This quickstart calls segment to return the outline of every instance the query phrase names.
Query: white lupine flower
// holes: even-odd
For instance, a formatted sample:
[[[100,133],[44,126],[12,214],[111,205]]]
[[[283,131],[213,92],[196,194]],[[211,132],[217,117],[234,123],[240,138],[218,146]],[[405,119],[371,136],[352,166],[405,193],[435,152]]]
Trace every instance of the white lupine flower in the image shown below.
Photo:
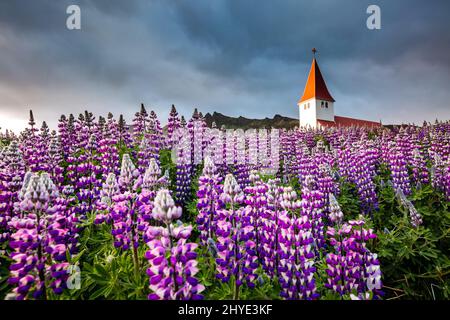
[[[161,174],[161,172],[160,168],[158,164],[154,158],[151,158],[150,161],[149,166],[146,171],[144,175],[143,181],[143,185],[142,185],[144,189],[148,189],[150,190],[155,188],[158,182],[158,179]]]
[[[112,197],[117,194],[119,193],[119,188],[117,183],[116,176],[114,173],[109,173],[105,182],[102,186],[101,195],[101,202],[106,203],[104,204],[111,205],[112,203]]]
[[[341,223],[343,219],[343,214],[338,202],[335,197],[331,192],[329,196],[330,206],[330,212],[329,216],[331,221],[335,223]]]
[[[243,196],[243,193],[240,187],[235,178],[232,174],[227,174],[225,178],[223,189],[223,193],[222,193],[221,197],[224,202],[232,202],[230,201],[238,202],[240,198],[244,197]]]
[[[131,187],[132,184],[134,180],[138,175],[139,173],[138,171],[134,165],[129,155],[130,154],[124,154],[122,160],[121,169],[119,179],[119,184],[124,187]]]
[[[181,217],[182,211],[181,207],[176,207],[173,199],[167,189],[159,190],[155,198],[153,212],[152,210],[153,217],[157,220],[162,221],[166,223],[169,223]]]
[[[213,176],[216,172],[216,167],[214,164],[214,163],[209,156],[206,156],[204,160],[204,165],[202,173],[205,176]]]

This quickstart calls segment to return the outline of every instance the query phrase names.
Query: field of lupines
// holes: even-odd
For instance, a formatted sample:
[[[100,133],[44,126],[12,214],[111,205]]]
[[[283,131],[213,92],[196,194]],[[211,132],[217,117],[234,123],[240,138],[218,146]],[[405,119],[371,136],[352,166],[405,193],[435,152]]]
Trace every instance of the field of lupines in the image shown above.
[[[29,126],[19,136],[9,133],[0,135],[0,299],[10,299],[448,299],[450,292],[450,122],[376,129],[355,128],[276,130],[228,130],[221,128],[208,128],[201,114],[196,111],[188,122],[172,106],[167,125],[163,130],[155,112],[147,113],[143,105],[129,127],[121,115],[117,120],[112,114],[96,119],[90,111],[78,116],[61,116],[57,131],[50,131],[45,122],[38,128],[30,111]]]

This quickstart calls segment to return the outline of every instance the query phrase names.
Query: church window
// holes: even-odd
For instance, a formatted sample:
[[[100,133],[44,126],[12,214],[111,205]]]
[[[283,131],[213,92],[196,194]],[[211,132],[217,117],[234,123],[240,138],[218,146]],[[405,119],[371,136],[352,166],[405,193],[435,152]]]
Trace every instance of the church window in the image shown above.
[[[324,101],[321,101],[321,106],[323,109],[324,105]]]
[[[325,105],[326,108],[328,108],[328,102],[326,102]]]

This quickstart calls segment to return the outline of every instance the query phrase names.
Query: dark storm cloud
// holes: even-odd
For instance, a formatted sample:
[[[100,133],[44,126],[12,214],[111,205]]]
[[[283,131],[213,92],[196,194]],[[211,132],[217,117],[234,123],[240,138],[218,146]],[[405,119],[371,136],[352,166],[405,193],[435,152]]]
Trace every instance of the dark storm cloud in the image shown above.
[[[311,60],[310,47],[319,48],[319,63],[335,100],[338,114],[379,120],[388,123],[450,118],[448,83],[450,75],[450,39],[448,14],[450,7],[449,1],[334,1],[330,0],[314,1],[287,0],[281,1],[240,1],[234,0],[198,1],[110,1],[35,1],[0,1],[0,126],[8,125],[7,119],[25,119],[27,108],[33,108],[39,119],[56,120],[60,113],[81,112],[87,107],[98,114],[123,112],[130,120],[141,100],[155,109],[164,123],[170,104],[175,103],[182,113],[189,117],[194,106],[203,111],[217,111],[236,116],[265,117],[277,113],[297,117],[296,102],[302,92]],[[70,31],[65,28],[66,9],[69,4],[79,4],[82,12],[82,31]],[[382,12],[382,30],[370,31],[366,28],[366,7],[372,3],[380,5]]]

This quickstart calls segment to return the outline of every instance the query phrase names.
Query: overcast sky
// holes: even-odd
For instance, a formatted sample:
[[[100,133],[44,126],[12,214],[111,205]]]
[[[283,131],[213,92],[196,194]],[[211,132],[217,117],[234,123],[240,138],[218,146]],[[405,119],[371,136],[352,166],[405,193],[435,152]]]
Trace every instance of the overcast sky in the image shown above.
[[[1,0],[0,5],[0,127],[17,129],[25,125],[29,108],[33,109],[38,121],[46,120],[53,128],[62,112],[78,114],[87,108],[98,116],[110,111],[117,116],[121,113],[130,121],[142,102],[155,111],[164,124],[172,102],[182,114],[190,117],[195,106],[204,113],[216,111],[229,115],[262,118],[280,114],[292,117],[298,117],[297,102],[302,93],[312,59],[311,47],[319,49],[318,62],[331,93],[336,100],[335,114],[391,123],[432,121],[437,118],[450,120],[450,1],[378,0],[317,0],[313,1],[291,0],[229,0],[129,1]],[[66,7],[77,3],[81,9],[81,30],[67,30],[66,25]],[[378,4],[381,8],[381,30],[368,30],[366,26],[368,4]]]

